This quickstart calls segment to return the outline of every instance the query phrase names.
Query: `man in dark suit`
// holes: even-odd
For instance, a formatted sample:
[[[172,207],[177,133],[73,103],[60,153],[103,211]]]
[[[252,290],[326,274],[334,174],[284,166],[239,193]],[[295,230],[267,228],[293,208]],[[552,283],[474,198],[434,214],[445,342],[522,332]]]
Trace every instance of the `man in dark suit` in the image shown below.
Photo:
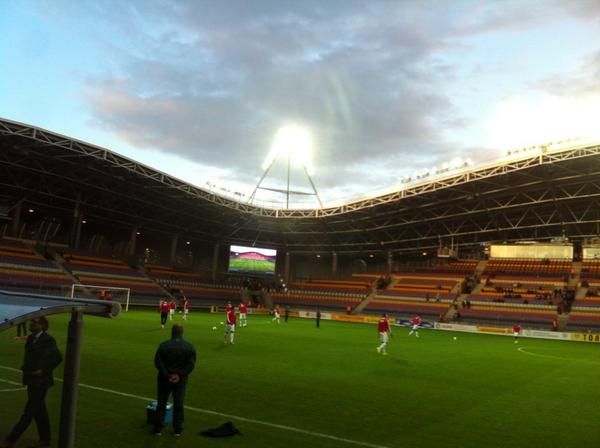
[[[180,436],[183,429],[184,411],[184,399],[188,376],[195,367],[196,353],[194,346],[183,339],[183,327],[179,325],[173,325],[171,339],[160,344],[155,355],[155,366],[158,370],[157,385],[157,409],[154,430],[155,435],[160,435],[163,426],[168,396],[173,393],[173,427],[175,437]]]
[[[24,360],[22,367],[22,375],[23,385],[27,387],[27,401],[20,419],[11,431],[0,444],[0,448],[9,448],[13,446],[34,419],[36,423],[39,437],[38,447],[50,447],[50,423],[45,401],[46,395],[50,387],[54,384],[53,371],[62,361],[62,356],[53,337],[47,333],[48,327],[48,320],[44,317],[30,319],[29,326],[30,334],[26,339]]]

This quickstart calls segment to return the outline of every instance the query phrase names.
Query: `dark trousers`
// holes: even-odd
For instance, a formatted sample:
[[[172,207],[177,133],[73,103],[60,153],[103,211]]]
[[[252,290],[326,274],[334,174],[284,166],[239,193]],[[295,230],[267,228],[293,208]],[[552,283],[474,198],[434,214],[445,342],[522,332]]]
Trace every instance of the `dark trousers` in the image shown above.
[[[168,316],[168,312],[161,312],[161,325],[165,325],[167,321]]]
[[[173,428],[176,433],[181,433],[183,428],[184,414],[184,401],[186,386],[186,381],[184,380],[176,384],[168,382],[168,378],[159,377],[157,383],[157,405],[156,420],[154,426],[154,432],[160,432],[160,431],[164,425],[164,419],[166,411],[166,406],[169,395],[172,393],[173,397]]]
[[[19,323],[17,327],[17,336],[19,337],[23,336],[27,336],[27,333],[26,322],[21,322],[23,323]]]
[[[31,423],[34,418],[36,423],[40,442],[50,443],[50,424],[45,399],[48,389],[46,386],[34,386],[30,385],[27,390],[28,398],[22,415],[20,419],[11,431],[6,437],[6,440],[12,443],[16,442]]]

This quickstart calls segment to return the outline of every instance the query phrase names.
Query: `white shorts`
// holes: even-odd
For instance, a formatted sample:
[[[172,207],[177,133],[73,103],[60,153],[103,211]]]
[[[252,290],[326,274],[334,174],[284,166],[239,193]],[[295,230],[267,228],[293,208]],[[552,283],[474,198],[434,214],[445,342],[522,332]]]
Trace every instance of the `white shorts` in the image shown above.
[[[276,319],[280,319],[280,314],[276,312],[274,314],[274,318]]]
[[[190,309],[185,308],[187,309],[184,309],[184,314],[188,314],[189,310]]]
[[[227,334],[234,333],[235,331],[235,324],[227,324],[226,327],[226,332]]]
[[[383,343],[387,343],[389,337],[387,332],[380,332],[379,334],[380,338],[380,342]]]
[[[246,319],[247,314],[245,313],[240,313],[239,315],[240,319]]]
[[[414,325],[412,325],[412,330],[415,331],[419,329],[419,325],[412,324]]]
[[[173,315],[175,314],[175,309],[170,309],[169,312],[172,316]]]
[[[514,333],[514,337],[518,337],[520,333],[518,332],[514,332],[513,335]]]

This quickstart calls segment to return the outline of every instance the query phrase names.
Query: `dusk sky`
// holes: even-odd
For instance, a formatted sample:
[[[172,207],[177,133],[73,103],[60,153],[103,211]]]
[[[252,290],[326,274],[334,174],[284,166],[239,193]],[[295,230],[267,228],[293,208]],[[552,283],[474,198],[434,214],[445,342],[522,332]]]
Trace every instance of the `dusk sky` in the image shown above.
[[[3,0],[0,16],[0,117],[41,127],[109,149],[206,189],[213,184],[249,196],[263,172],[262,165],[280,128],[290,124],[303,127],[313,139],[314,183],[325,205],[401,186],[400,179],[460,158],[479,164],[499,158],[509,149],[599,132],[600,102],[600,0],[432,1],[277,0],[163,1]],[[281,155],[261,186],[284,189],[287,181],[287,156]],[[311,187],[300,168],[291,168],[291,189],[310,193]],[[309,195],[297,200],[313,201]]]

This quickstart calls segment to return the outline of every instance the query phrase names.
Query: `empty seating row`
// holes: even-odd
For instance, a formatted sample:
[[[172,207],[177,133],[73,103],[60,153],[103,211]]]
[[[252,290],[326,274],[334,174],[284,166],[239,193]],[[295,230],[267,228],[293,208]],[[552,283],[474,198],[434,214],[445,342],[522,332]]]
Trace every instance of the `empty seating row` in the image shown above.
[[[312,281],[294,282],[290,283],[289,289],[299,290],[322,291],[342,292],[347,293],[364,294],[368,292],[371,287],[371,283],[362,281],[320,280],[310,280]]]
[[[209,305],[217,305],[228,301],[237,302],[241,301],[241,292],[239,287],[233,287],[229,285],[217,284],[204,284],[202,285],[186,287],[183,291],[185,295],[191,299],[194,305],[200,304]]]
[[[596,260],[592,261],[583,261],[581,267],[581,271],[580,275],[581,279],[600,279],[600,260]]]
[[[488,275],[509,274],[529,277],[536,276],[555,276],[559,278],[564,275],[570,274],[572,267],[572,262],[563,260],[525,260],[514,259],[510,260],[489,260],[486,265],[483,275]]]
[[[169,266],[146,264],[144,268],[147,275],[159,281],[168,283],[184,281],[189,282],[207,282],[207,277],[196,273],[179,271]]]
[[[567,330],[577,330],[596,329],[600,328],[600,308],[590,307],[588,303],[583,306],[580,305],[574,306],[569,314],[569,318],[567,324]]]
[[[430,273],[449,274],[459,274],[462,276],[472,275],[477,267],[478,261],[474,260],[464,260],[462,261],[458,261],[440,262],[435,266],[431,268],[417,268],[416,272]]]
[[[438,302],[427,302],[424,300],[416,298],[412,299],[407,298],[401,299],[387,299],[377,297],[369,302],[364,312],[376,313],[392,313],[396,315],[401,315],[408,316],[417,315],[433,317],[437,319],[447,312],[451,302],[450,300],[445,300]]]
[[[343,310],[349,306],[353,308],[359,304],[362,300],[360,297],[344,297],[337,295],[328,295],[316,293],[308,293],[300,294],[292,291],[286,292],[275,292],[271,294],[271,298],[274,304],[277,304],[285,306],[296,306],[309,307],[333,310]]]
[[[438,291],[432,292],[428,290],[398,290],[393,289],[381,291],[376,295],[376,298],[381,298],[395,300],[406,298],[418,298],[433,302],[442,300],[451,301],[456,297],[456,294],[445,291]]]
[[[61,294],[68,290],[73,282],[70,276],[63,271],[59,266],[37,254],[32,248],[12,245],[0,244],[0,287],[7,289],[35,291],[48,293]]]
[[[101,286],[125,288],[129,288],[134,299],[138,298],[138,296],[153,297],[159,297],[165,294],[163,290],[153,281],[142,274],[134,270],[124,263],[118,260],[104,258],[77,254],[65,254],[65,267],[78,279],[80,283],[95,286]]]
[[[460,311],[460,319],[469,321],[506,324],[509,323],[522,323],[549,328],[556,317],[556,307],[549,305],[524,305],[505,303],[492,304],[473,301],[470,308],[462,308]]]

